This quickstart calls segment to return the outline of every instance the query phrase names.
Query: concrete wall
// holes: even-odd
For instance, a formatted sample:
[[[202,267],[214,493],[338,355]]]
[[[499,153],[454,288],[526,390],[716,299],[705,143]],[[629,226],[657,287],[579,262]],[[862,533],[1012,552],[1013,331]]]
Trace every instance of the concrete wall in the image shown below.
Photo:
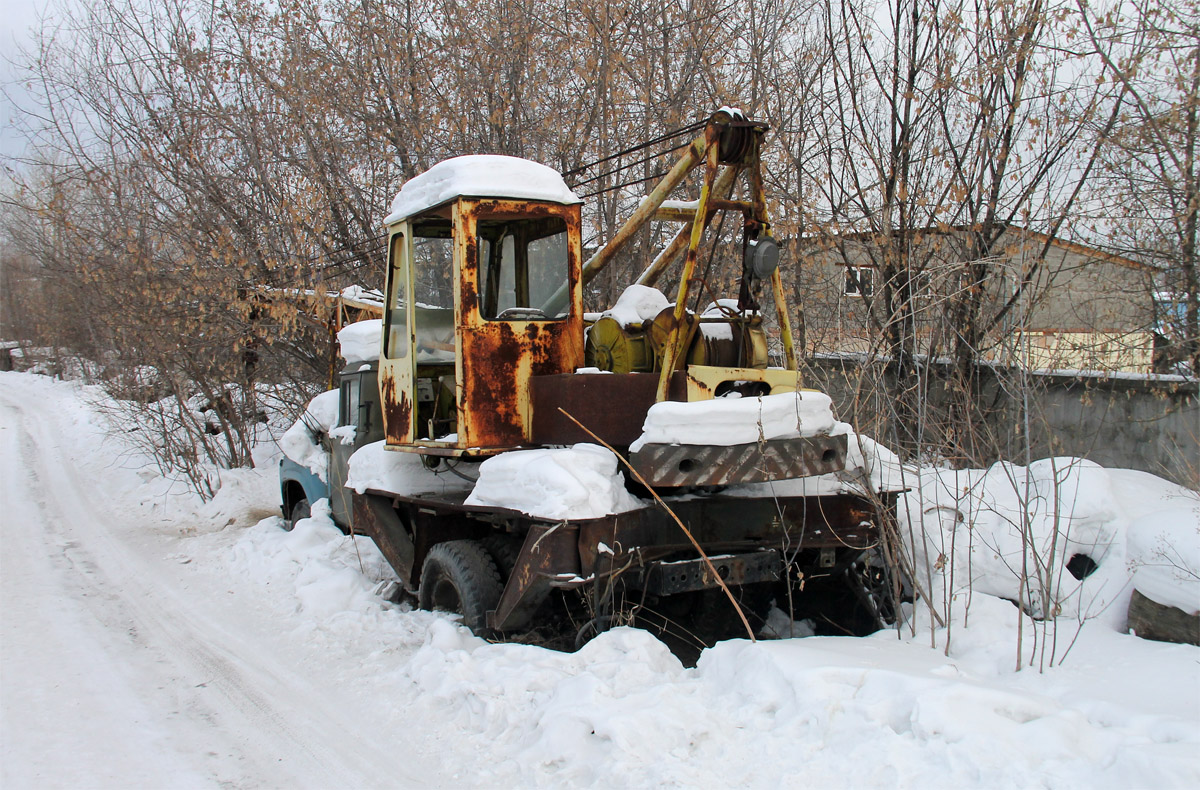
[[[1105,466],[1146,471],[1200,490],[1200,384],[1177,377],[1110,377],[1036,373],[1022,380],[1015,370],[983,368],[982,409],[988,416],[977,426],[951,426],[946,416],[948,382],[945,368],[935,365],[922,371],[926,385],[921,404],[922,426],[908,426],[910,434],[920,434],[924,451],[936,452],[949,444],[947,432],[969,430],[988,436],[994,449],[984,463],[1003,458],[1021,463],[1025,457],[1024,402],[1028,401],[1032,459],[1054,455],[1083,457]],[[807,359],[802,369],[803,384],[827,392],[834,400],[835,413],[862,432],[893,446],[904,432],[892,423],[886,372],[851,357]],[[980,459],[946,459],[955,464],[980,463]]]
[[[1200,490],[1200,403],[1197,398],[1198,384],[1171,378],[1081,378],[1068,375],[1040,375],[1036,384],[1038,394],[1031,412],[1034,424],[1046,424],[1045,433],[1035,431],[1034,456],[1054,454],[1083,457],[1105,466],[1143,470]],[[1019,419],[1019,410],[1009,402],[1007,420]]]

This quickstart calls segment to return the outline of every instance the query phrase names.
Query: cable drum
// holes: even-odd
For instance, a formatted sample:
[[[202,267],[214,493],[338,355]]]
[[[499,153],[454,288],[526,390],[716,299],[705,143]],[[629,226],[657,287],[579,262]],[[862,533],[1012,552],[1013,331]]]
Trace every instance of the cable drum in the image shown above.
[[[719,161],[724,164],[746,164],[756,150],[756,142],[760,129],[759,125],[750,122],[739,110],[722,109],[713,115],[713,122],[721,126],[718,153]]]
[[[655,369],[655,354],[645,333],[640,331],[629,331],[613,318],[606,316],[601,318],[588,330],[585,351],[585,362],[588,366],[615,373],[650,372]]]

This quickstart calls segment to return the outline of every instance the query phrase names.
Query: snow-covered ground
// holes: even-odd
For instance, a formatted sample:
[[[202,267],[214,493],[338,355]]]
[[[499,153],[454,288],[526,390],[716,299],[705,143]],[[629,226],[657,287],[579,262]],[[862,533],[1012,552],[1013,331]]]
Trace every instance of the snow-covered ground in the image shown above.
[[[689,670],[648,634],[624,628],[603,634],[575,654],[477,640],[447,617],[385,603],[371,591],[391,574],[370,542],[341,535],[320,506],[290,534],[280,529],[273,454],[264,447],[260,470],[225,473],[216,499],[203,505],[115,436],[90,402],[100,391],[26,374],[0,373],[0,441],[3,548],[0,558],[0,781],[4,787],[382,787],[439,786],[1048,787],[1200,787],[1200,648],[1149,642],[1121,633],[1112,606],[1080,625],[1077,606],[1057,621],[1056,666],[1015,672],[1018,625],[1028,658],[1047,629],[981,587],[967,596],[959,582],[935,579],[947,556],[985,566],[992,582],[1009,546],[953,542],[954,517],[922,556],[927,584],[936,585],[952,623],[948,656],[945,629],[887,632],[863,639],[823,637],[719,644]],[[1197,503],[1153,480],[1109,470],[1103,502],[1090,502],[1068,545],[1105,546],[1101,566],[1125,567],[1127,549],[1112,530],[1147,521],[1178,524]],[[980,471],[955,484],[955,506],[967,500],[1011,521],[1006,495],[977,488],[989,475]],[[950,507],[940,474],[923,470],[919,483],[931,493],[908,511],[945,516]],[[992,470],[1028,493],[1048,478],[1071,481],[1060,467]],[[1033,513],[1031,535],[1045,540],[1045,512]],[[1098,488],[1094,471],[1085,471],[1074,491]],[[1188,588],[1167,583],[1168,596]]]

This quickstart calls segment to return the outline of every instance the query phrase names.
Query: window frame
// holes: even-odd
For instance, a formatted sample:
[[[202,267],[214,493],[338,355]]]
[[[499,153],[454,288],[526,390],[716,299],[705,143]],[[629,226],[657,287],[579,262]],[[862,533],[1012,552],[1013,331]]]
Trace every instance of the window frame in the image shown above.
[[[860,298],[871,298],[874,294],[874,283],[875,267],[868,265],[848,265],[844,266],[845,274],[843,289],[843,295]]]

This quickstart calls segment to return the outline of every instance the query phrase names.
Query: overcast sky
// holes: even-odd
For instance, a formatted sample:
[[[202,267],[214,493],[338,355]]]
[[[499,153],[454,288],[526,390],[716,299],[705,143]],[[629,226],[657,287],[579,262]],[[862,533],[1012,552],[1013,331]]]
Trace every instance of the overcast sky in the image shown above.
[[[0,79],[7,93],[19,102],[24,89],[14,81],[14,74],[11,62],[16,56],[19,48],[28,46],[32,39],[30,29],[37,23],[39,12],[47,6],[49,0],[0,0]],[[15,109],[7,97],[0,96],[0,157],[20,156],[25,144],[12,130],[15,113]]]

